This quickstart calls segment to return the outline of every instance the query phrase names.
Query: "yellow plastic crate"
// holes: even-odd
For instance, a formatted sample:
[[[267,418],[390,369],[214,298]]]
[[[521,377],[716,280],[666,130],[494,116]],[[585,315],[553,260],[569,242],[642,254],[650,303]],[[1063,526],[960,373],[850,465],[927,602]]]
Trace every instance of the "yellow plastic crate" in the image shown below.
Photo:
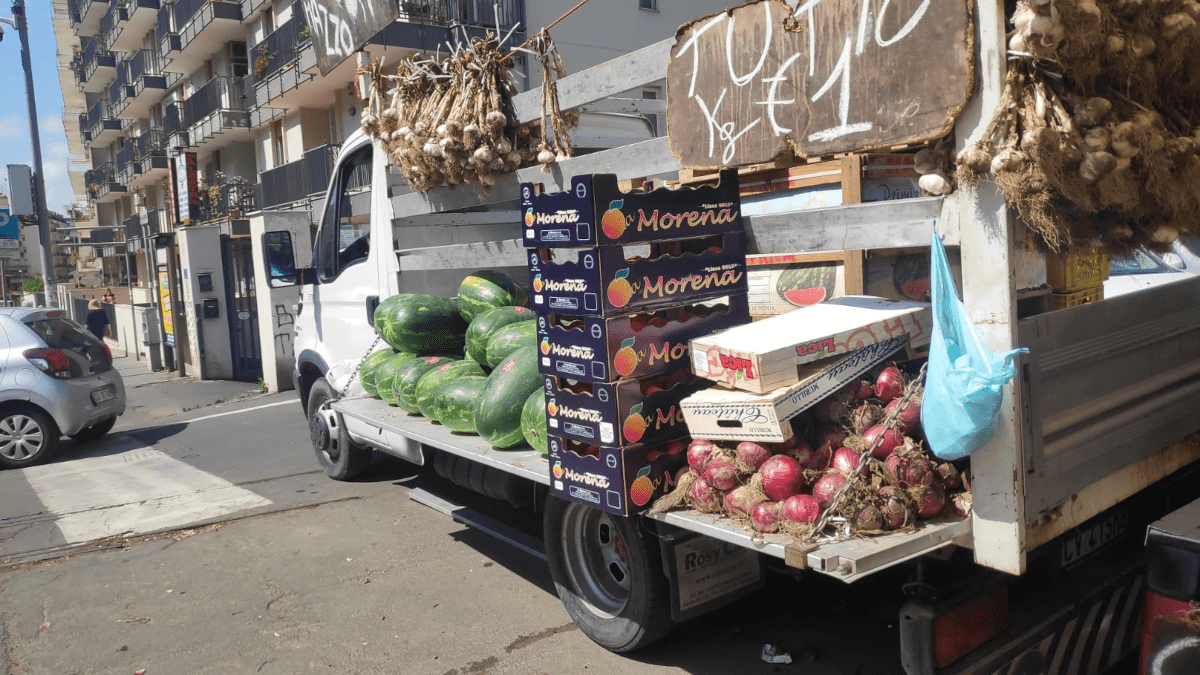
[[[1052,310],[1058,310],[1078,306],[1091,302],[1095,302],[1103,299],[1103,285],[1070,293],[1052,293],[1051,298],[1051,306]]]
[[[1092,289],[1101,285],[1109,276],[1109,259],[1108,254],[1097,248],[1080,248],[1060,254],[1050,252],[1046,253],[1046,264],[1047,282],[1056,292],[1063,293]]]

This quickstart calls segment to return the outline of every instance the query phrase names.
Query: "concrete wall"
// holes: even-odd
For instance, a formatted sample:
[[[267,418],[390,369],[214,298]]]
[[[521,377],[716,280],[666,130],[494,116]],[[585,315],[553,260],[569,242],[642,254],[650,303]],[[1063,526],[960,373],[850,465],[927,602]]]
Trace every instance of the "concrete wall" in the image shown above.
[[[183,290],[182,301],[186,304],[187,327],[192,364],[199,364],[200,379],[233,379],[232,351],[227,313],[224,276],[221,264],[220,226],[195,226],[181,229],[176,232],[179,249]],[[202,318],[201,303],[206,299],[217,299],[220,316],[210,319]],[[211,274],[212,291],[200,292],[199,279],[202,274]],[[201,340],[203,340],[203,355],[201,355]]]
[[[295,363],[294,338],[294,306],[299,300],[301,287],[269,288],[265,266],[257,262],[264,260],[262,238],[264,233],[274,231],[286,231],[291,233],[297,266],[305,266],[311,263],[312,256],[311,239],[311,214],[306,211],[276,211],[255,213],[249,220],[255,267],[255,279],[264,383],[269,391],[276,392],[292,389],[291,374]]]

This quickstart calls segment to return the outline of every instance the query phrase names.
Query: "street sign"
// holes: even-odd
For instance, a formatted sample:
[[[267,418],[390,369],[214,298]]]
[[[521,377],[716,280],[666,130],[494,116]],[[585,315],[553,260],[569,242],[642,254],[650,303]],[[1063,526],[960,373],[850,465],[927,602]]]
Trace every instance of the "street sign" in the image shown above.
[[[19,258],[20,254],[20,224],[18,218],[11,215],[9,208],[0,208],[0,258],[11,260]]]

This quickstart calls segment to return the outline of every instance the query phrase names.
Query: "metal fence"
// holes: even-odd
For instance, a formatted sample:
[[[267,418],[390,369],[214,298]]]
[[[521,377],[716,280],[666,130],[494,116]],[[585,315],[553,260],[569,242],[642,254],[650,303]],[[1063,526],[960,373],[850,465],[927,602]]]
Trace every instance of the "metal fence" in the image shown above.
[[[258,80],[268,77],[296,59],[300,46],[310,40],[302,3],[296,2],[293,6],[293,16],[251,49],[250,56],[254,75]]]
[[[245,91],[245,77],[216,76],[197,90],[183,102],[183,117],[189,125],[197,123],[209,115],[221,109],[247,110]]]
[[[339,144],[326,144],[306,151],[301,159],[264,171],[260,175],[260,181],[257,187],[259,208],[268,208],[300,202],[322,193],[326,190],[340,146]]]

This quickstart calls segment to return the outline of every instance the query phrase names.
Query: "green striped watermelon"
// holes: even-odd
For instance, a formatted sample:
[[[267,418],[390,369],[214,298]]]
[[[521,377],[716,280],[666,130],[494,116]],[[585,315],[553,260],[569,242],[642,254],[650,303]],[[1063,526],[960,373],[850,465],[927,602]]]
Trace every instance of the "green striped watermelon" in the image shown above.
[[[544,391],[540,386],[527,399],[522,409],[521,418],[521,429],[525,440],[530,446],[544,456],[548,454],[548,440],[547,411]]]
[[[482,270],[473,273],[462,280],[458,292],[458,306],[462,317],[469,322],[487,310],[499,307],[525,305],[527,301],[527,294],[515,281],[503,273],[491,270]]]
[[[457,360],[444,363],[425,373],[418,381],[415,392],[415,402],[420,414],[432,420],[437,421],[435,414],[435,398],[438,391],[443,384],[456,378],[466,376],[484,376],[484,371],[478,363],[468,360]]]
[[[522,410],[531,393],[543,385],[538,371],[536,347],[526,346],[518,349],[497,366],[488,377],[474,409],[473,416],[476,432],[497,449],[513,448],[525,441],[522,429]]]
[[[790,303],[799,307],[805,307],[831,299],[835,291],[837,268],[829,263],[814,263],[794,266],[782,272],[776,283],[776,291]]]
[[[438,390],[435,396],[433,411],[435,417],[441,424],[454,432],[463,433],[476,433],[474,422],[474,409],[487,380],[484,376],[463,376],[445,383]]]
[[[419,413],[419,409],[416,403],[416,391],[419,381],[423,375],[442,364],[454,361],[450,357],[442,356],[415,357],[398,367],[392,383],[393,395],[399,406],[411,413]]]
[[[359,379],[364,389],[370,396],[378,398],[378,395],[375,389],[375,376],[377,368],[389,359],[397,354],[390,347],[370,354],[359,367]]]
[[[471,321],[465,336],[466,344],[465,348],[468,356],[478,363],[487,365],[487,341],[499,329],[510,324],[533,319],[535,315],[531,310],[525,307],[510,306],[490,309],[477,316]]]
[[[386,309],[380,314],[377,309],[376,329],[382,338],[395,349],[422,354],[441,354],[461,352],[464,344],[467,324],[462,318],[454,301],[443,297],[426,294],[402,294],[389,299],[379,306]]]
[[[401,353],[390,358],[376,368],[374,384],[376,389],[376,396],[392,406],[398,405],[394,392],[394,381],[397,374],[404,365],[416,358],[411,355]]]
[[[486,348],[486,360],[489,367],[494,368],[510,354],[519,348],[526,346],[536,346],[536,321],[530,320],[513,323],[502,327],[495,331],[488,340]]]

